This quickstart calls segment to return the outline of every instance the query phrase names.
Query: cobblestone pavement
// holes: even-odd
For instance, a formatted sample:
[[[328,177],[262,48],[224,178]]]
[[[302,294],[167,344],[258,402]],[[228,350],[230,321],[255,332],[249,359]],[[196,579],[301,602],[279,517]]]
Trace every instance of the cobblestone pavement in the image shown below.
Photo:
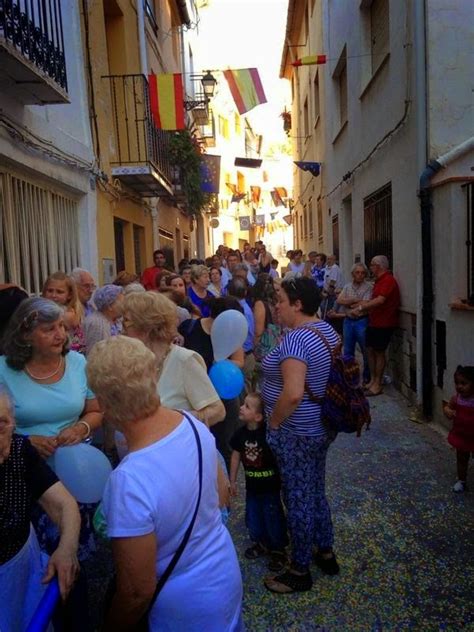
[[[244,584],[244,618],[248,632],[313,632],[403,631],[474,630],[474,462],[470,470],[471,492],[458,496],[451,491],[455,478],[455,454],[440,432],[428,424],[417,424],[408,420],[411,410],[397,392],[389,386],[384,395],[371,399],[373,419],[372,428],[359,439],[351,435],[340,435],[329,450],[327,488],[333,514],[336,538],[335,547],[341,567],[340,576],[326,577],[315,567],[313,571],[314,584],[312,592],[285,596],[268,593],[261,582],[267,573],[265,560],[248,561],[242,554],[248,543],[244,520],[244,493],[242,476],[240,480],[240,493],[233,509],[229,526],[239,554]],[[100,559],[95,562],[90,591],[96,618],[100,609],[101,596],[110,567],[107,550],[103,548]]]
[[[474,630],[474,461],[470,473],[471,493],[455,495],[451,489],[455,479],[455,454],[443,436],[428,424],[416,424],[409,420],[411,409],[391,386],[384,395],[371,399],[373,420],[371,430],[358,439],[352,435],[340,435],[329,450],[328,458],[327,491],[332,509],[336,539],[335,547],[341,567],[340,576],[326,577],[315,566],[313,570],[314,585],[311,592],[285,596],[270,594],[262,585],[262,578],[267,572],[264,560],[247,561],[242,552],[248,544],[244,523],[243,492],[234,510],[230,526],[239,554],[244,582],[244,616],[248,632],[278,631],[307,632],[315,630],[338,631],[420,630],[424,632],[443,630]]]

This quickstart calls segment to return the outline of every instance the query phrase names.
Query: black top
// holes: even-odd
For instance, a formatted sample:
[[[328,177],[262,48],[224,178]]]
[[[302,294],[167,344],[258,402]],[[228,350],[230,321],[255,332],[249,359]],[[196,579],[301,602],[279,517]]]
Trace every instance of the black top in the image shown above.
[[[210,335],[206,333],[202,327],[200,318],[197,320],[190,319],[183,321],[178,329],[179,333],[184,337],[184,346],[188,349],[192,350],[200,354],[204,358],[208,372],[214,361],[214,357],[211,339]]]
[[[0,565],[5,563],[16,555],[27,541],[30,533],[30,517],[32,506],[48,489],[58,481],[57,477],[33,447],[27,438],[13,434],[10,455],[4,463],[0,465]]]
[[[241,461],[245,471],[246,485],[246,490],[256,493],[278,492],[280,488],[280,479],[275,459],[266,441],[266,432],[265,425],[261,424],[256,430],[250,430],[245,426],[238,429],[233,436],[230,442],[232,449],[240,453],[241,457]]]

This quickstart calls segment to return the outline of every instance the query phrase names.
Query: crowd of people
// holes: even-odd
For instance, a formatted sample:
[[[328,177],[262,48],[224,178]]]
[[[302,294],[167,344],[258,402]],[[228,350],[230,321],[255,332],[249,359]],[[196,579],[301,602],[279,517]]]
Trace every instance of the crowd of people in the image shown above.
[[[88,631],[90,623],[87,605],[87,575],[80,564],[96,555],[95,516],[102,515],[112,550],[116,576],[105,615],[104,630],[131,630],[146,618],[151,630],[241,630],[242,581],[233,542],[225,525],[237,488],[238,469],[242,464],[246,483],[246,519],[251,545],[244,551],[248,559],[267,556],[270,575],[263,580],[269,591],[282,594],[312,589],[311,562],[329,576],[339,573],[330,508],[325,493],[326,456],[334,436],[321,421],[321,408],[334,352],[343,338],[344,353],[354,356],[358,344],[367,396],[382,394],[386,350],[398,322],[399,287],[383,254],[372,258],[369,271],[363,263],[355,263],[346,284],[335,257],[311,251],[305,259],[300,249],[288,253],[289,265],[278,273],[279,263],[260,241],[253,247],[246,243],[242,252],[221,245],[208,260],[182,260],[176,270],[169,268],[164,251],[154,252],[154,263],[139,278],[122,270],[113,283],[98,287],[89,270],[53,273],[45,282],[41,297],[29,297],[19,286],[0,286],[1,319],[0,378],[0,488],[4,489],[0,514],[0,629],[15,630],[13,621],[27,621],[44,587],[54,574],[58,576],[63,601],[52,620],[57,629]],[[107,454],[114,466],[100,503],[76,503],[49,466],[56,450],[90,440]],[[225,310],[237,310],[246,317],[248,336],[229,358],[244,374],[245,385],[240,397],[221,399],[208,374],[215,361],[211,334],[214,322]],[[446,404],[446,414],[451,418],[472,394],[464,390],[461,398]],[[466,441],[459,443],[459,480],[467,471]],[[467,381],[472,385],[472,374],[459,370],[456,384]],[[13,590],[19,581],[29,588],[23,592]]]

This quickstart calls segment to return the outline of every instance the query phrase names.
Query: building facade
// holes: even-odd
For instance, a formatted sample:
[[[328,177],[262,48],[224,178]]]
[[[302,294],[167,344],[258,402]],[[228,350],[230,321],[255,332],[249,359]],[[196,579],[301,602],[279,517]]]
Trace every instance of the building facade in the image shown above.
[[[445,0],[434,0],[428,3],[379,0],[345,3],[328,0],[290,1],[281,72],[292,84],[292,135],[296,137],[293,148],[295,159],[321,162],[321,174],[317,177],[295,171],[295,237],[298,247],[337,254],[347,279],[354,261],[368,262],[376,254],[386,254],[402,291],[401,326],[391,346],[391,370],[395,383],[405,395],[422,405],[425,415],[441,419],[440,401],[452,390],[452,374],[456,364],[474,364],[473,313],[465,301],[472,292],[472,254],[467,227],[472,225],[472,104],[469,100],[469,27],[473,6],[466,0],[453,5]],[[292,63],[300,57],[325,53],[326,64],[294,67]],[[426,171],[432,159],[440,160]]]
[[[0,14],[0,79],[2,87],[0,98],[0,281],[21,284],[28,292],[39,293],[47,276],[60,269],[68,271],[79,264],[94,271],[97,267],[96,238],[96,196],[94,191],[96,170],[88,116],[86,85],[80,28],[80,16],[77,3],[72,1],[47,0],[43,2],[3,2]]]

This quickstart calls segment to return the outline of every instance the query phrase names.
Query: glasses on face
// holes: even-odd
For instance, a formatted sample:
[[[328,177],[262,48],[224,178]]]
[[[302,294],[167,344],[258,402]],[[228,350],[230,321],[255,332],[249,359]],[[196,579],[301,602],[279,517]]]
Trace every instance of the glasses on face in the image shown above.
[[[79,284],[79,287],[84,288],[82,289],[90,290],[94,291],[97,287],[95,284],[91,283],[87,283],[83,284]]]

